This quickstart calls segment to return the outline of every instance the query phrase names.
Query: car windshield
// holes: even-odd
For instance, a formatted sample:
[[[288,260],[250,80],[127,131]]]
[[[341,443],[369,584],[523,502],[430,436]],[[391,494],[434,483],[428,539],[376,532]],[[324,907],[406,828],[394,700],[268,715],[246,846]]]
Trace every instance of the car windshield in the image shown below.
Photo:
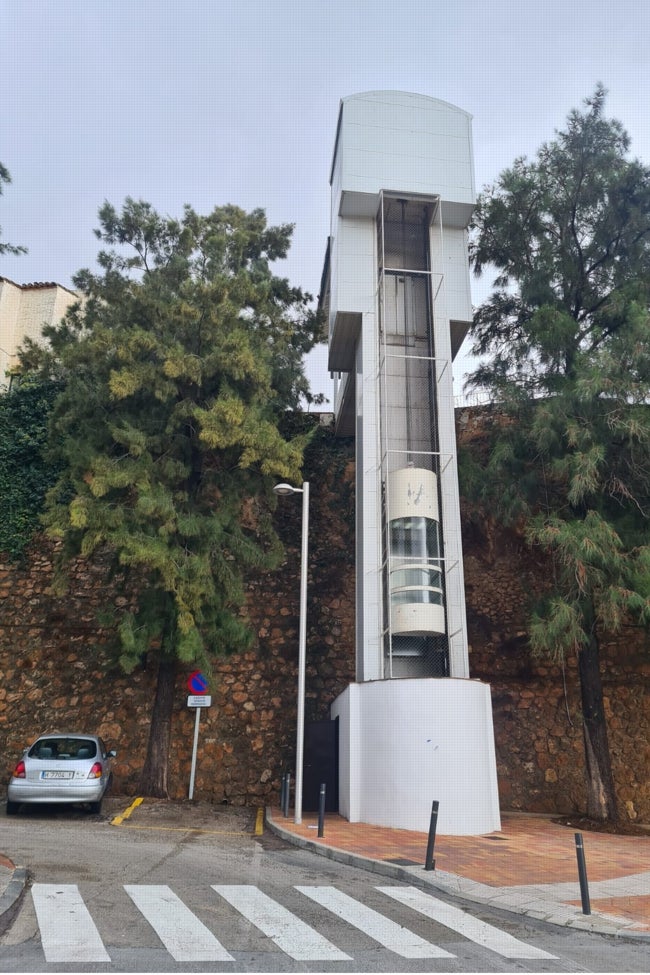
[[[69,737],[39,739],[29,751],[29,757],[44,760],[52,759],[63,760],[71,760],[90,759],[96,757],[96,745],[94,741],[89,739]]]

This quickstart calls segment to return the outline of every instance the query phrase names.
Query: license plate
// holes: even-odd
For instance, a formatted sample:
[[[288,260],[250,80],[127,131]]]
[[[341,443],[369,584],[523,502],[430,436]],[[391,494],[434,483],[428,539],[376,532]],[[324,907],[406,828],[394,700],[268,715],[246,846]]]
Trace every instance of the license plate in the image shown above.
[[[73,779],[75,774],[74,771],[42,771],[41,774],[41,779]]]

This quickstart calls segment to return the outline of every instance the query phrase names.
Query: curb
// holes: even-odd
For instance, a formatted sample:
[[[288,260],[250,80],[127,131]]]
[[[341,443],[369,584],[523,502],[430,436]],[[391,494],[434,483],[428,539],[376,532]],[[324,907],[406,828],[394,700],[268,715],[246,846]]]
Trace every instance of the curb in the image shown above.
[[[0,895],[0,934],[3,934],[10,926],[18,910],[27,885],[27,869],[24,867],[14,867],[9,880],[2,895]]]
[[[265,822],[271,832],[293,845],[349,866],[355,866],[378,874],[436,890],[472,903],[561,927],[632,941],[650,943],[650,932],[632,930],[611,915],[583,915],[576,909],[562,903],[549,901],[544,907],[517,904],[507,898],[508,888],[489,888],[492,896],[479,892],[479,888],[485,889],[485,885],[456,875],[437,871],[425,874],[424,865],[406,867],[385,861],[370,858],[338,848],[321,844],[297,835],[274,821],[270,807],[266,809]],[[422,876],[415,870],[419,870],[426,875]]]
[[[326,846],[295,834],[276,823],[271,816],[270,810],[266,810],[265,825],[276,835],[294,845],[325,857],[350,866],[356,866],[369,871],[393,878],[412,881],[413,877],[404,867],[391,863],[370,858],[331,846]],[[431,886],[437,886],[441,889],[447,889],[432,882]]]

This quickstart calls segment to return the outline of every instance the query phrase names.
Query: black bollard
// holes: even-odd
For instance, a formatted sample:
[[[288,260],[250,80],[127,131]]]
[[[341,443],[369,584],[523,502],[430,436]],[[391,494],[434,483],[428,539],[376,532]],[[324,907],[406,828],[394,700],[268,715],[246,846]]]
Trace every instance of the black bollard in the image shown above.
[[[322,783],[320,787],[319,800],[318,829],[318,837],[323,837],[324,835],[325,800],[326,790],[326,784]]]
[[[280,808],[284,814],[285,807],[286,781],[286,773],[282,773],[281,785]]]
[[[285,785],[284,804],[283,813],[286,819],[289,814],[290,790],[290,783],[291,777],[288,771],[285,776],[286,783]]]
[[[582,834],[576,832],[575,837],[576,852],[578,867],[581,896],[583,914],[587,915],[591,914],[589,894]]]
[[[425,864],[425,870],[430,871],[435,869],[435,859],[433,859],[439,803],[438,801],[433,801],[430,822]]]

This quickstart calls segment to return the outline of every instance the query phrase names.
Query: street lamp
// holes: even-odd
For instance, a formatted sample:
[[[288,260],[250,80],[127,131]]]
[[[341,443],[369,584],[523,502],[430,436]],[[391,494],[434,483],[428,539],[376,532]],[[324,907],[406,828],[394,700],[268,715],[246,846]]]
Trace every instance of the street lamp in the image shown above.
[[[300,589],[299,633],[298,684],[297,709],[296,759],[294,818],[294,823],[299,825],[302,821],[303,754],[304,750],[305,679],[306,665],[306,618],[307,584],[308,531],[309,523],[309,482],[304,482],[301,489],[286,483],[281,483],[274,486],[273,491],[280,496],[286,496],[302,492],[302,537]]]

